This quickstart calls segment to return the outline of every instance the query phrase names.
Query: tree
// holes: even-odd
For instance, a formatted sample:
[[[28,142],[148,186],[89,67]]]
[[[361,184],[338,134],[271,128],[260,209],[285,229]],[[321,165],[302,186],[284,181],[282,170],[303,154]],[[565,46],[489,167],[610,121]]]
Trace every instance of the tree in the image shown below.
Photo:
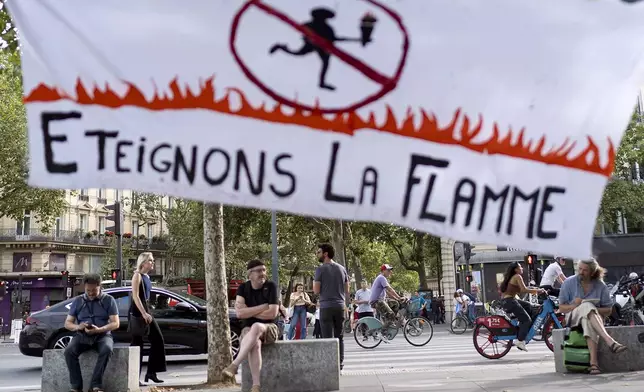
[[[224,223],[223,208],[221,204],[205,204],[203,211],[204,235],[204,259],[207,305],[208,366],[207,371],[207,384],[214,384],[223,381],[235,381],[233,380],[222,380],[222,370],[232,362],[232,358],[229,321],[228,316],[227,284],[225,262],[224,239]]]
[[[0,0],[0,49],[5,49],[9,51],[15,52],[18,46],[18,42],[15,29],[9,14],[8,15],[6,4],[5,6],[6,0]]]
[[[101,277],[111,279],[111,270],[116,268],[116,239],[114,236],[110,241],[109,245],[104,254],[101,264]],[[132,245],[132,240],[122,239],[122,274],[123,280],[130,280],[133,271],[128,264],[128,259],[139,257]]]
[[[644,184],[638,181],[632,181],[634,177],[632,169],[635,163],[640,164],[640,176],[644,176],[644,126],[639,115],[635,112],[624,134],[615,158],[615,166],[613,175],[604,191],[598,215],[598,223],[606,226],[614,233],[618,225],[619,215],[629,221],[631,226],[644,224]]]
[[[0,51],[0,141],[0,217],[8,217],[19,221],[23,219],[26,210],[33,214],[45,232],[51,225],[54,218],[61,215],[65,207],[64,190],[55,190],[34,188],[27,185],[28,171],[28,158],[26,113],[22,100],[22,86],[21,73],[19,65],[19,56],[17,52],[5,49]],[[7,14],[3,8],[0,12],[0,30],[5,27],[2,23],[6,23]]]

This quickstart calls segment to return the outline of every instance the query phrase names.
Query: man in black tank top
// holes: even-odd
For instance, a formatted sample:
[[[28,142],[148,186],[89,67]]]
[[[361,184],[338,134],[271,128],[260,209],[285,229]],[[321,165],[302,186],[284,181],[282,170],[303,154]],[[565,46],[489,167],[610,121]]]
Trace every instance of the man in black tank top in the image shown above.
[[[223,375],[230,378],[234,378],[240,364],[248,357],[253,382],[253,386],[250,392],[260,392],[261,348],[262,344],[272,344],[277,340],[279,331],[277,325],[277,319],[279,308],[278,292],[275,283],[267,280],[265,264],[259,260],[252,260],[247,263],[248,280],[239,286],[237,293],[235,306],[238,318],[243,320],[244,327],[240,337],[240,348],[237,356],[233,363],[223,370]]]

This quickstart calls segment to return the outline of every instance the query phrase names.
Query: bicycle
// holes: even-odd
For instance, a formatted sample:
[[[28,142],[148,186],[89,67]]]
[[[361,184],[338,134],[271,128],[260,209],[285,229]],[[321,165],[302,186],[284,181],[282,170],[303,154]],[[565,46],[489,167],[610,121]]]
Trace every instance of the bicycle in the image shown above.
[[[468,328],[474,328],[474,324],[467,314],[463,311],[460,311],[454,318],[450,324],[450,329],[452,333],[457,334],[461,334],[465,333]]]
[[[473,332],[473,344],[478,353],[484,357],[490,359],[499,359],[505,356],[511,349],[513,345],[513,341],[517,338],[517,332],[518,320],[511,314],[504,315],[494,315],[477,318],[475,322],[476,325]],[[563,328],[565,324],[563,314],[559,314],[555,312],[555,301],[557,297],[547,296],[544,301],[537,316],[536,316],[526,337],[525,342],[527,345],[532,340],[539,329],[543,326],[542,331],[542,335],[548,348],[552,351],[554,351],[552,340],[552,330]],[[488,346],[492,347],[493,354],[485,353]],[[482,338],[482,344],[476,338]]]
[[[383,328],[383,324],[379,317],[365,317],[358,320],[354,330],[354,338],[357,344],[366,349],[373,349],[380,345],[383,340],[389,341],[393,340],[402,327],[404,337],[408,343],[414,346],[419,347],[424,346],[430,342],[433,336],[433,328],[430,321],[422,316],[410,317],[410,306],[408,300],[404,300],[399,303],[396,302],[398,310],[396,313],[396,319],[394,323],[387,328]],[[421,336],[426,329],[429,333],[427,339],[418,343],[412,341],[412,338]],[[368,344],[373,341],[372,345]]]

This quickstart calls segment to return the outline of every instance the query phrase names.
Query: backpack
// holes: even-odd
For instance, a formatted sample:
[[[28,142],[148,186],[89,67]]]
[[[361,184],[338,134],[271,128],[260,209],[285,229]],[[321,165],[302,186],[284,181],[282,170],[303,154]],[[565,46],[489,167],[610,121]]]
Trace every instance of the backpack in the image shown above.
[[[569,372],[586,372],[590,366],[590,355],[586,340],[582,331],[578,328],[570,330],[569,328],[564,339],[563,348],[564,365]]]

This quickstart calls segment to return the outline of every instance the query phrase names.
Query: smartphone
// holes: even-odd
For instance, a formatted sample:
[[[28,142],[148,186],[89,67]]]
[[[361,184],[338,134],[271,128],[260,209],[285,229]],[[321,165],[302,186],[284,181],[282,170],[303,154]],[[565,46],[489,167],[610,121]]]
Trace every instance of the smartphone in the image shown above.
[[[91,324],[90,324],[85,328],[90,329],[94,329],[97,327],[95,326]]]

